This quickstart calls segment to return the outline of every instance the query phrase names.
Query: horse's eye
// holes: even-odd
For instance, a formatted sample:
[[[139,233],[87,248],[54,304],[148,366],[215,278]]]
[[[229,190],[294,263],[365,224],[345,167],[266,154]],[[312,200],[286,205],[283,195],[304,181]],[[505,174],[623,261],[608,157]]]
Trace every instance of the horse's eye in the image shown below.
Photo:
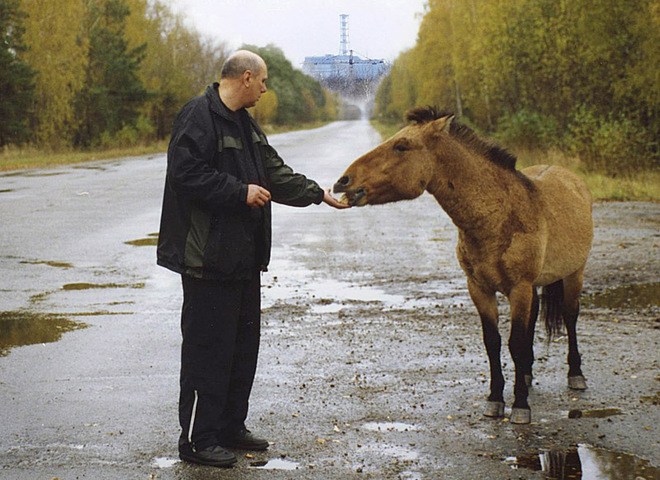
[[[408,145],[401,143],[394,145],[394,150],[398,151],[399,152],[404,152],[408,150]]]

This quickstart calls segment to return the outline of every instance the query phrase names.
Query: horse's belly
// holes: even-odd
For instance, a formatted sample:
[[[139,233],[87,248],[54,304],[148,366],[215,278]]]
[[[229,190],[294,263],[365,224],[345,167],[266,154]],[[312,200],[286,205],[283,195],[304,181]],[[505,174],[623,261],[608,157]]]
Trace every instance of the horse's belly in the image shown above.
[[[569,245],[562,244],[552,249],[549,248],[546,252],[546,257],[541,271],[534,281],[534,286],[543,286],[551,284],[564,278],[574,273],[584,267],[589,253],[591,243],[590,239],[584,239],[580,242],[577,242],[568,249]],[[568,247],[561,249],[558,247]]]
[[[593,236],[593,222],[591,214],[592,209],[590,192],[584,183],[578,176],[566,169],[559,167],[540,166],[528,167],[522,171],[531,178],[539,189],[544,205],[543,214],[546,224],[546,237],[543,263],[539,274],[533,284],[539,286],[547,285],[562,279],[584,267],[591,248]]]

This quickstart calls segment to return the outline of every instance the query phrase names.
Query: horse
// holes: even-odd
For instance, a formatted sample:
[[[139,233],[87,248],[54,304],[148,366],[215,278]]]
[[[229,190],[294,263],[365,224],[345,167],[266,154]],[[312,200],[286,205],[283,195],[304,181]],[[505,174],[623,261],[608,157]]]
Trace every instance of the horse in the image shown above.
[[[426,191],[433,195],[458,229],[457,258],[467,278],[467,288],[481,321],[483,338],[490,365],[490,390],[484,415],[496,418],[504,417],[505,405],[503,393],[505,383],[501,365],[501,338],[498,328],[498,307],[496,293],[500,292],[509,300],[511,323],[508,347],[515,366],[514,395],[510,421],[516,424],[531,423],[531,411],[528,401],[528,388],[532,383],[533,343],[536,322],[540,309],[548,334],[548,341],[560,331],[563,320],[568,338],[568,388],[582,391],[588,387],[581,368],[576,332],[584,269],[593,239],[592,198],[589,189],[578,175],[560,166],[535,165],[519,171],[516,167],[516,157],[495,143],[480,137],[472,129],[457,122],[453,114],[439,111],[433,107],[410,110],[406,116],[408,124],[393,136],[352,163],[333,187],[333,192],[342,194],[341,201],[354,206],[374,205],[416,198]]]

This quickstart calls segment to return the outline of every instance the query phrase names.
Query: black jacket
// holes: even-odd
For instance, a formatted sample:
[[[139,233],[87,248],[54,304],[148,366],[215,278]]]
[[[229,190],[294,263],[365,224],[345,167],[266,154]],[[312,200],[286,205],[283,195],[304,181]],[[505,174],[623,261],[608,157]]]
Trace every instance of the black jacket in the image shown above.
[[[218,96],[218,83],[206,88],[206,93],[191,100],[182,108],[175,121],[167,157],[167,170],[157,253],[157,263],[173,271],[198,278],[217,279],[236,279],[247,278],[257,270],[266,270],[270,259],[271,237],[271,203],[260,209],[251,209],[246,204],[248,183],[260,183],[271,192],[273,201],[293,206],[304,206],[322,202],[324,192],[317,183],[293,172],[268,143],[266,137],[254,120],[250,116],[246,134],[253,146],[251,156],[244,142],[236,115],[225,107]]]

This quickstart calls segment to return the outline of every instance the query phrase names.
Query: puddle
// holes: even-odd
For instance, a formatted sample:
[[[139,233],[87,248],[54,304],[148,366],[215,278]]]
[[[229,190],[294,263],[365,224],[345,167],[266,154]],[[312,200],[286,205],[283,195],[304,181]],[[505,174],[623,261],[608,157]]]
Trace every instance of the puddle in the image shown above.
[[[286,460],[282,459],[272,459],[267,461],[254,461],[250,463],[250,467],[253,468],[267,470],[296,470],[300,467],[299,463]]]
[[[0,356],[6,356],[13,347],[55,342],[59,340],[65,332],[86,328],[86,324],[72,321],[62,315],[37,313],[26,311],[7,311],[0,313]]]
[[[585,444],[581,444],[576,447],[563,451],[551,451],[533,455],[518,457],[508,457],[504,461],[514,469],[523,468],[544,473],[546,478],[561,480],[571,479],[594,480],[650,480],[660,478],[660,470],[650,465],[648,461],[634,455],[597,448]]]
[[[152,461],[152,466],[156,468],[165,469],[171,468],[178,463],[180,463],[179,459],[164,457],[157,457]]]
[[[350,282],[328,278],[313,276],[310,271],[289,260],[277,259],[272,262],[271,272],[286,272],[280,279],[277,275],[268,274],[264,277],[262,303],[264,309],[269,308],[283,300],[289,303],[292,299],[304,297],[307,301],[311,296],[311,309],[314,314],[335,313],[352,304],[374,302],[380,308],[408,310],[414,310],[423,307],[436,307],[439,303],[458,304],[469,302],[465,288],[457,289],[452,282],[439,282],[425,285],[424,292],[432,292],[432,296],[420,295],[413,297],[388,293],[377,286],[361,286]],[[438,297],[446,297],[446,300],[439,301]]]
[[[266,284],[264,303],[266,308],[280,299],[290,299],[295,297],[308,296],[313,298],[312,311],[316,313],[334,313],[339,311],[344,307],[344,303],[357,302],[379,302],[387,306],[400,306],[406,301],[402,295],[391,295],[379,289],[371,287],[361,287],[349,283],[328,279],[316,279],[312,281],[303,281],[295,282],[296,276],[294,272],[288,272],[285,282],[278,281],[276,276],[272,283]]]
[[[573,409],[568,412],[568,418],[605,418],[618,415],[623,415],[622,409],[617,408],[605,408],[601,409],[583,410],[577,409]]]
[[[108,169],[104,167],[96,165],[75,165],[71,168],[78,170],[92,170],[105,171]]]
[[[401,480],[421,480],[425,477],[419,472],[405,471],[399,474],[398,478]]]
[[[22,171],[17,171],[6,173],[0,174],[0,177],[46,177],[62,175],[70,173],[66,171],[46,172],[36,172],[29,170],[20,170]]]
[[[636,308],[652,306],[660,306],[660,283],[650,283],[648,284],[636,284],[623,286],[606,290],[605,292],[584,297],[583,302],[586,306],[601,308]]]
[[[411,449],[399,445],[383,443],[378,442],[370,445],[366,445],[362,447],[365,450],[381,456],[393,458],[402,461],[413,461],[419,458],[419,453]]]
[[[47,265],[52,267],[61,268],[73,268],[73,264],[66,262],[44,261],[23,261],[19,262],[22,264],[41,265]]]
[[[78,290],[101,289],[130,288],[137,289],[145,288],[145,283],[140,282],[133,284],[117,284],[113,283],[105,284],[97,284],[81,282],[79,283],[74,283],[66,284],[62,286],[62,290]]]
[[[363,425],[364,429],[369,431],[380,432],[390,431],[391,432],[399,432],[418,431],[421,429],[415,425],[398,422],[368,422]]]
[[[149,237],[128,241],[124,242],[125,244],[135,246],[158,246],[158,239],[159,233],[152,233],[147,236]]]

